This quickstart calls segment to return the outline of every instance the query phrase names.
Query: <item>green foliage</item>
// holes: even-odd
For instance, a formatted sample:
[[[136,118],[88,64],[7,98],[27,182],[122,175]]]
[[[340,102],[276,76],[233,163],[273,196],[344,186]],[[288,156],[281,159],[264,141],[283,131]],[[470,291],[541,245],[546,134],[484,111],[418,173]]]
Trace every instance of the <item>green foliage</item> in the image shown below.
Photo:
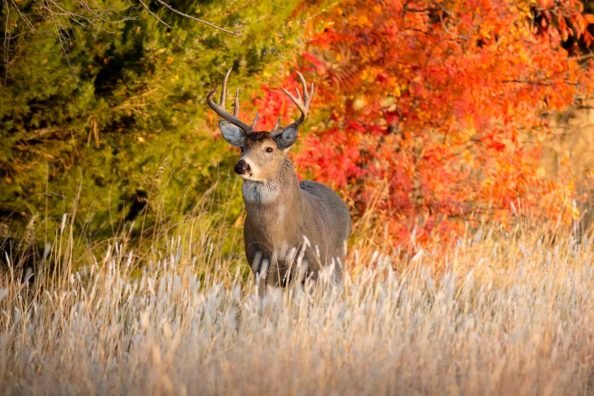
[[[39,229],[52,232],[64,213],[76,211],[78,231],[92,238],[109,236],[121,227],[138,193],[148,195],[148,208],[142,217],[143,229],[162,221],[176,220],[191,212],[204,193],[215,186],[213,213],[221,213],[232,222],[240,215],[241,206],[237,183],[226,182],[235,153],[219,138],[213,122],[208,122],[205,101],[207,92],[220,82],[222,74],[231,66],[235,67],[234,84],[248,88],[255,75],[276,73],[297,52],[299,23],[292,15],[299,1],[277,2],[242,0],[225,2],[180,0],[167,3],[181,12],[240,33],[230,34],[169,10],[159,1],[97,0],[90,9],[77,0],[2,2],[0,28],[5,39],[4,57],[0,70],[0,194],[0,219],[19,219],[22,224],[34,216],[48,223]]]

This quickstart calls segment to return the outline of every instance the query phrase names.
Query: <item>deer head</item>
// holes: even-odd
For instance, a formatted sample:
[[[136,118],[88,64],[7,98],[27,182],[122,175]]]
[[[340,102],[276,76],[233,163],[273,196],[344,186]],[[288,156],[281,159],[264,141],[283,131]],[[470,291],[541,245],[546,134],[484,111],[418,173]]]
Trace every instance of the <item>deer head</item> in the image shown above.
[[[234,168],[235,172],[246,180],[258,182],[267,182],[276,178],[286,158],[286,153],[291,145],[296,141],[299,125],[303,123],[307,116],[314,91],[313,83],[308,87],[304,77],[298,72],[302,85],[303,93],[296,91],[296,96],[284,89],[282,90],[300,110],[300,117],[288,126],[281,128],[279,119],[272,131],[255,131],[258,114],[250,126],[238,118],[239,110],[239,88],[236,92],[233,115],[226,111],[225,105],[227,90],[227,82],[232,69],[229,69],[223,81],[220,103],[213,101],[214,90],[209,93],[207,99],[209,105],[222,119],[218,125],[223,136],[228,143],[241,149],[241,156]]]

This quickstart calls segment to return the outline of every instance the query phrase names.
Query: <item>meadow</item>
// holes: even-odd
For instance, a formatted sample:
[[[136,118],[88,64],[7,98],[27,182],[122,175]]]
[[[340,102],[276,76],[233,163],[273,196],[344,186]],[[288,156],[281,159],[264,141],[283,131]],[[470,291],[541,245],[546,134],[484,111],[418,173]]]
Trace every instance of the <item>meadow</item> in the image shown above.
[[[0,34],[3,38],[0,78],[0,395],[594,395],[594,78],[594,1],[582,0],[447,0],[287,0],[198,1],[194,0],[7,0],[0,3]],[[246,216],[240,179],[233,171],[240,155],[221,135],[217,115],[206,105],[209,92],[220,87],[227,69],[232,71],[226,107],[230,112],[233,92],[238,92],[233,111],[250,130],[271,131],[276,122],[289,127],[300,111],[283,91],[298,88],[301,74],[315,86],[315,98],[290,155],[300,178],[330,185],[344,200],[354,222],[343,283],[334,286],[324,273],[316,284],[266,289],[257,283],[243,255],[242,225]]]
[[[523,225],[507,231],[488,224],[458,239],[447,248],[437,245],[392,249],[357,241],[349,254],[343,286],[333,287],[323,280],[306,288],[270,289],[260,296],[242,258],[223,257],[215,239],[204,232],[186,233],[172,232],[163,248],[148,255],[135,252],[122,240],[113,240],[105,253],[82,265],[67,251],[73,247],[67,223],[56,237],[53,251],[60,252],[57,270],[40,270],[31,286],[23,283],[15,271],[4,272],[0,292],[0,394],[10,395],[135,394],[141,395],[228,394],[343,394],[588,395],[594,392],[594,247],[592,238],[575,239],[569,232],[557,234],[553,240],[537,228]],[[238,233],[230,227],[220,232]]]

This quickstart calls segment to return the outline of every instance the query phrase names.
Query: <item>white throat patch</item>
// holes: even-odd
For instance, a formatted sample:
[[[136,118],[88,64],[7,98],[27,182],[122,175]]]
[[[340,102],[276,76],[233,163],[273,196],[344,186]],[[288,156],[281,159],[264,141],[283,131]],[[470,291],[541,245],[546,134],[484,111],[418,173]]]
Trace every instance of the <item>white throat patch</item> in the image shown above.
[[[276,199],[280,192],[280,187],[277,183],[271,182],[257,182],[245,179],[244,179],[242,187],[243,196],[245,201],[251,203],[266,204],[272,202]]]

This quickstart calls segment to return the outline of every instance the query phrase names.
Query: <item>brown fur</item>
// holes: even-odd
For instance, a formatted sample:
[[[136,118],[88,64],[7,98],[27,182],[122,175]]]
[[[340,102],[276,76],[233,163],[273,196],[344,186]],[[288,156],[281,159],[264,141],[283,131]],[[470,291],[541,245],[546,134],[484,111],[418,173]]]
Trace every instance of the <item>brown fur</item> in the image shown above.
[[[267,284],[278,285],[286,285],[294,276],[315,278],[320,268],[334,263],[334,279],[339,280],[342,274],[342,265],[346,251],[346,241],[351,231],[351,221],[347,207],[334,191],[323,185],[312,181],[304,181],[299,183],[292,163],[286,156],[286,151],[278,148],[271,137],[258,133],[255,137],[250,134],[246,136],[244,153],[242,158],[257,167],[260,172],[253,177],[266,181],[244,180],[244,200],[247,212],[244,234],[246,256],[255,273],[265,279]],[[266,153],[265,149],[274,146],[273,153]],[[264,269],[266,259],[269,267]]]
[[[304,181],[299,183],[292,163],[286,156],[288,149],[296,141],[298,128],[306,118],[314,91],[314,84],[308,85],[303,75],[297,72],[302,84],[302,92],[295,95],[283,90],[300,111],[300,118],[281,130],[278,121],[273,133],[264,131],[254,131],[257,119],[250,126],[239,119],[239,99],[236,93],[233,116],[224,108],[227,82],[232,69],[228,69],[223,81],[221,98],[218,104],[213,100],[214,90],[207,96],[208,105],[223,119],[219,124],[222,135],[231,144],[242,149],[242,155],[234,169],[244,180],[242,190],[247,213],[244,234],[246,256],[258,279],[274,286],[284,286],[296,278],[302,283],[307,277],[316,278],[322,268],[329,266],[336,281],[342,278],[342,267],[346,253],[346,245],[351,229],[351,220],[347,207],[337,194],[324,185],[311,181]]]

